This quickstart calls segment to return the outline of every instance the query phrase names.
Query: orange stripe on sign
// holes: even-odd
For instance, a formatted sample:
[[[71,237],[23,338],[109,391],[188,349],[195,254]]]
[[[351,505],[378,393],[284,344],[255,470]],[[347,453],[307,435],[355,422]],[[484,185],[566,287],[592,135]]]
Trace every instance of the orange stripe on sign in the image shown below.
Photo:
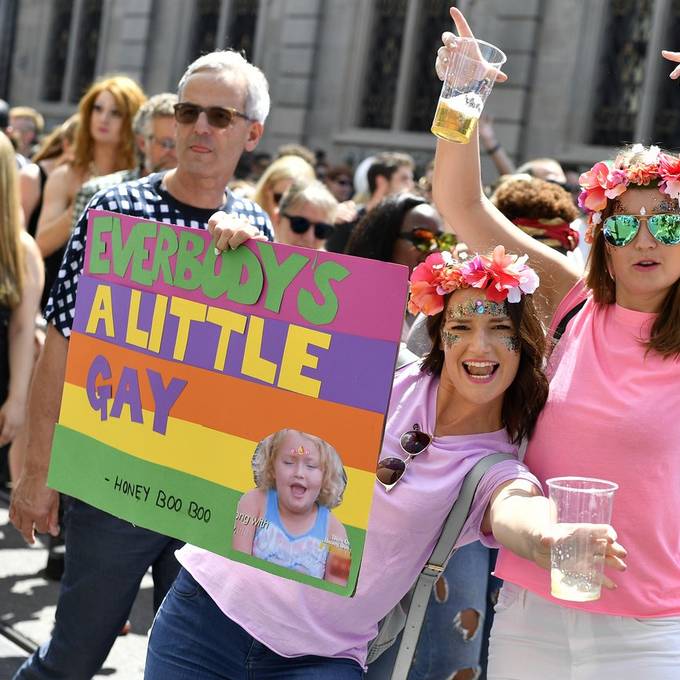
[[[257,442],[269,434],[283,428],[297,429],[321,437],[337,449],[345,465],[368,471],[374,471],[381,441],[384,415],[322,400],[276,388],[262,385],[123,348],[79,333],[73,333],[70,340],[65,382],[86,388],[88,371],[94,358],[98,355],[104,356],[111,366],[113,394],[123,367],[134,369],[138,372],[143,409],[154,412],[155,404],[145,371],[147,367],[161,374],[166,386],[172,377],[187,380],[187,385],[171,410],[170,416]]]

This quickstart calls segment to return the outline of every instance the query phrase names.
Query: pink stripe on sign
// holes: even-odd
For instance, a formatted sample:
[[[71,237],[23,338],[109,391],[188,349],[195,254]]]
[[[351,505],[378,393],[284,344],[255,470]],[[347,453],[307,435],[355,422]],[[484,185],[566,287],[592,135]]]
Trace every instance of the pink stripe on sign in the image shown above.
[[[225,252],[215,261],[210,234],[203,230],[186,228],[103,211],[89,211],[84,273],[99,280],[166,295],[179,295],[187,299],[246,314],[255,314],[332,332],[339,332],[375,339],[396,341],[400,339],[408,285],[407,267],[372,260],[266,242],[249,241],[244,245],[255,257],[234,251]],[[243,292],[249,304],[236,303],[228,297],[236,288],[247,289],[250,282],[250,290]],[[112,237],[118,242],[117,274],[112,264],[113,250]],[[120,222],[120,237],[112,236],[111,227]],[[182,277],[192,281],[188,289],[177,283]],[[157,248],[174,253],[169,256],[156,256]],[[329,302],[336,298],[338,302],[335,314]],[[143,232],[147,235],[136,241],[128,239]],[[175,283],[164,281],[164,272],[168,272]],[[190,254],[180,257],[178,250],[189,241],[183,252]],[[96,218],[109,218],[99,220],[95,229],[93,223]],[[261,276],[261,293],[256,283]],[[125,272],[120,270],[129,257]],[[241,271],[244,260],[249,269]],[[301,314],[301,308],[313,311]],[[309,320],[315,309],[315,320]],[[158,239],[159,229],[164,235]]]

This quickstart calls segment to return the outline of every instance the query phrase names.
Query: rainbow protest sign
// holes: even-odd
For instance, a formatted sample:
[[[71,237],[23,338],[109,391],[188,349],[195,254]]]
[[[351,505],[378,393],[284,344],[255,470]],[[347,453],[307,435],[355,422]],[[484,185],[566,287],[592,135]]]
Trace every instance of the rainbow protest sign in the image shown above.
[[[192,543],[271,572],[344,595],[353,595],[361,560],[374,485],[374,472],[380,447],[403,317],[407,280],[405,267],[251,240],[236,250],[217,255],[206,232],[91,210],[83,273],[78,282],[75,320],[70,341],[60,418],[55,432],[49,485],[131,522]],[[262,442],[284,442],[266,449]],[[334,478],[335,492],[324,491]]]

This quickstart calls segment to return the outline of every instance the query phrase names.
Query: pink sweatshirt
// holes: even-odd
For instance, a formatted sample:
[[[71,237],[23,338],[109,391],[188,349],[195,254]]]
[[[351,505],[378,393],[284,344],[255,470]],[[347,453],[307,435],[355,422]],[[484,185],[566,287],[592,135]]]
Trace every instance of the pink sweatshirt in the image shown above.
[[[517,453],[504,430],[480,435],[435,437],[428,449],[411,462],[404,477],[389,494],[377,482],[356,594],[353,598],[346,598],[279,577],[189,545],[177,553],[178,559],[226,614],[255,638],[282,656],[314,655],[351,658],[364,665],[368,642],[376,635],[378,622],[395,606],[414,583],[431,552],[450,508],[457,497],[465,475],[482,456],[497,451]],[[438,378],[419,372],[419,364],[411,364],[398,372],[394,384],[381,457],[400,455],[399,437],[417,422],[426,433],[434,432]],[[489,470],[478,487],[471,513],[459,539],[460,546],[480,538],[489,545],[495,545],[492,539],[480,535],[481,522],[492,493],[499,484],[517,478],[536,480],[519,461],[503,461]]]
[[[579,314],[570,323],[556,350],[559,359],[551,365],[552,375],[549,400],[540,417],[524,461],[542,482],[553,476],[572,475],[606,478],[620,484],[615,496],[612,523],[629,555],[627,573],[611,572],[619,587],[614,592],[604,589],[600,600],[588,603],[572,603],[551,598],[546,572],[503,549],[496,568],[497,575],[556,603],[588,611],[642,618],[680,615],[680,361],[646,353],[640,339],[648,339],[655,315],[626,309],[615,304],[602,306],[589,299]],[[558,320],[574,305],[574,291],[555,315]]]

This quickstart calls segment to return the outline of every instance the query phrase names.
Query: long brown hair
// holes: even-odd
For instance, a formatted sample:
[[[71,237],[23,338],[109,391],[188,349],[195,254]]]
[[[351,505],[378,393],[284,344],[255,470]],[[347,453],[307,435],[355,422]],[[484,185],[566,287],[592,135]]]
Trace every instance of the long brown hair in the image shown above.
[[[648,351],[654,352],[665,358],[680,358],[680,278],[670,288],[664,300],[652,326],[649,340],[644,343]],[[604,305],[613,304],[616,299],[616,286],[615,281],[610,270],[605,238],[601,226],[605,219],[611,215],[613,210],[613,201],[609,200],[607,206],[602,212],[600,225],[594,231],[594,238],[588,261],[585,281],[587,286],[592,292],[594,302]],[[634,186],[627,190],[635,190]]]
[[[519,303],[506,303],[508,314],[513,323],[520,345],[520,361],[518,371],[513,381],[504,394],[501,415],[503,425],[507,430],[513,442],[518,443],[523,439],[532,435],[538,417],[547,399],[548,393],[548,381],[543,370],[546,345],[544,329],[537,314],[531,295],[523,295]],[[440,376],[443,368],[445,355],[441,347],[441,331],[445,318],[445,312],[452,293],[445,297],[444,311],[427,318],[426,326],[432,343],[432,348],[422,362],[421,370]]]
[[[0,133],[0,304],[13,308],[19,304],[22,295],[24,276],[24,260],[20,237],[21,229],[19,188],[15,152],[10,140],[4,134]]]
[[[91,135],[90,126],[91,115],[97,96],[104,91],[108,91],[113,97],[122,115],[121,137],[115,170],[120,170],[134,167],[136,162],[135,149],[135,140],[132,128],[132,121],[137,111],[147,98],[140,87],[133,79],[123,75],[116,75],[99,79],[93,83],[79,102],[80,123],[76,134],[73,166],[78,169],[86,171],[94,156],[94,140]]]

